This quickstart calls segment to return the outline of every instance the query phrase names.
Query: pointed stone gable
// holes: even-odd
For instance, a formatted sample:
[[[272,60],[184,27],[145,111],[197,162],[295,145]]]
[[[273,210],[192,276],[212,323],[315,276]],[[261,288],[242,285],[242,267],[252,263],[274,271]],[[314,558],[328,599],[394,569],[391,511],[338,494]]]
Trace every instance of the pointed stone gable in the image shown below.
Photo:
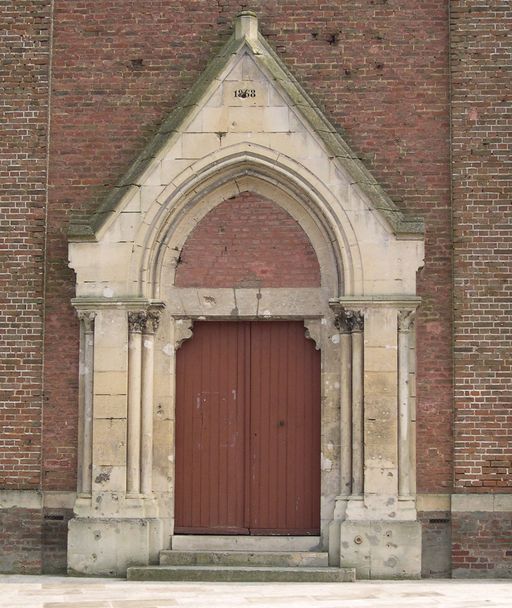
[[[69,236],[71,241],[97,241],[116,214],[124,210],[133,211],[134,187],[144,190],[134,197],[141,200],[142,212],[148,198],[156,199],[180,172],[195,160],[214,150],[242,143],[263,145],[280,154],[313,159],[312,170],[316,171],[314,160],[326,156],[333,161],[333,166],[365,201],[369,212],[378,214],[393,234],[400,238],[421,238],[424,228],[421,219],[408,217],[398,209],[333,126],[303,89],[260,33],[256,16],[244,11],[237,19],[232,37],[212,61],[180,104],[171,114],[119,183],[92,216],[76,218],[71,222]]]

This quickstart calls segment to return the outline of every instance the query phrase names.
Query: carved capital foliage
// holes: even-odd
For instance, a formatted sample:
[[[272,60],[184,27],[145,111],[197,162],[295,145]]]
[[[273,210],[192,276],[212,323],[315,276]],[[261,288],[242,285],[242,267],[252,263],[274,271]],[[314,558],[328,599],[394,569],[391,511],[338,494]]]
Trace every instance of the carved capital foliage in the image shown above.
[[[336,328],[342,333],[350,333],[359,331],[363,331],[364,325],[364,316],[362,312],[358,311],[342,309],[336,317],[334,323]]]
[[[398,330],[401,332],[409,332],[412,328],[414,324],[415,320],[415,310],[403,310],[398,312]]]
[[[143,327],[143,332],[149,334],[153,334],[157,332],[159,326],[161,313],[157,310],[148,310],[146,318],[145,323]]]
[[[144,327],[146,322],[147,312],[145,311],[139,311],[135,312],[128,312],[128,324],[130,333],[142,333]]]
[[[84,326],[84,330],[86,334],[90,334],[94,332],[94,321],[97,313],[90,311],[79,311],[78,316],[80,320]]]
[[[128,321],[130,333],[136,333],[155,334],[158,328],[160,320],[160,311],[152,309],[128,313]]]
[[[364,316],[362,312],[360,311],[348,311],[352,314],[353,322],[353,330],[351,331],[358,331],[362,332],[364,328]]]

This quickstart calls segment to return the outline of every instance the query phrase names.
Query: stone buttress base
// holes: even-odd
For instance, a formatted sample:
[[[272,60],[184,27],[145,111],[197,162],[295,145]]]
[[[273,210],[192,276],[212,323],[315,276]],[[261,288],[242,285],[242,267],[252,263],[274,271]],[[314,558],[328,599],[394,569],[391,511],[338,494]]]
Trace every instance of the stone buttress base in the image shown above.
[[[416,521],[349,521],[343,521],[340,527],[340,566],[345,567],[356,567],[356,579],[408,579],[421,578],[421,524]]]
[[[147,565],[157,563],[159,554],[162,547],[162,525],[161,520],[154,518],[111,518],[107,519],[81,518],[70,519],[68,530],[68,574],[82,575],[125,576],[127,567],[137,565]]]

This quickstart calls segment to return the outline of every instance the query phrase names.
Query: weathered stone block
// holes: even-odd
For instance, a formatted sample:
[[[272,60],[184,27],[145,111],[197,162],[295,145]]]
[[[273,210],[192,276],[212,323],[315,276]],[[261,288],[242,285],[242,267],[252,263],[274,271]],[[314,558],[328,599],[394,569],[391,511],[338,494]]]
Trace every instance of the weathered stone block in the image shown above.
[[[124,465],[126,461],[126,420],[112,419],[99,419],[94,421],[93,430],[93,462],[98,465]]]
[[[147,565],[151,563],[156,563],[162,540],[159,519],[98,519],[76,518],[69,521],[68,548],[68,574],[115,576],[125,576],[127,567],[138,565]]]
[[[340,528],[340,566],[356,568],[356,579],[387,579],[420,578],[421,572],[421,525],[417,522],[393,522],[371,521],[362,522],[344,521]]]

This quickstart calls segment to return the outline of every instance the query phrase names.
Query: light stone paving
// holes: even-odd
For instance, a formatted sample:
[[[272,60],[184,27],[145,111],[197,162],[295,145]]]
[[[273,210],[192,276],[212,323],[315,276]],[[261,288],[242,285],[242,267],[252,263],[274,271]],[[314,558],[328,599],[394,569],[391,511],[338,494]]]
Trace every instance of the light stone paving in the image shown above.
[[[231,607],[272,608],[286,607],[309,608],[465,608],[512,607],[512,581],[459,581],[443,580],[388,582],[373,581],[341,584],[281,583],[254,584],[250,583],[149,583],[129,582],[117,579],[60,577],[56,576],[22,576],[0,575],[0,607],[5,608],[163,608],[175,606],[199,608]]]

